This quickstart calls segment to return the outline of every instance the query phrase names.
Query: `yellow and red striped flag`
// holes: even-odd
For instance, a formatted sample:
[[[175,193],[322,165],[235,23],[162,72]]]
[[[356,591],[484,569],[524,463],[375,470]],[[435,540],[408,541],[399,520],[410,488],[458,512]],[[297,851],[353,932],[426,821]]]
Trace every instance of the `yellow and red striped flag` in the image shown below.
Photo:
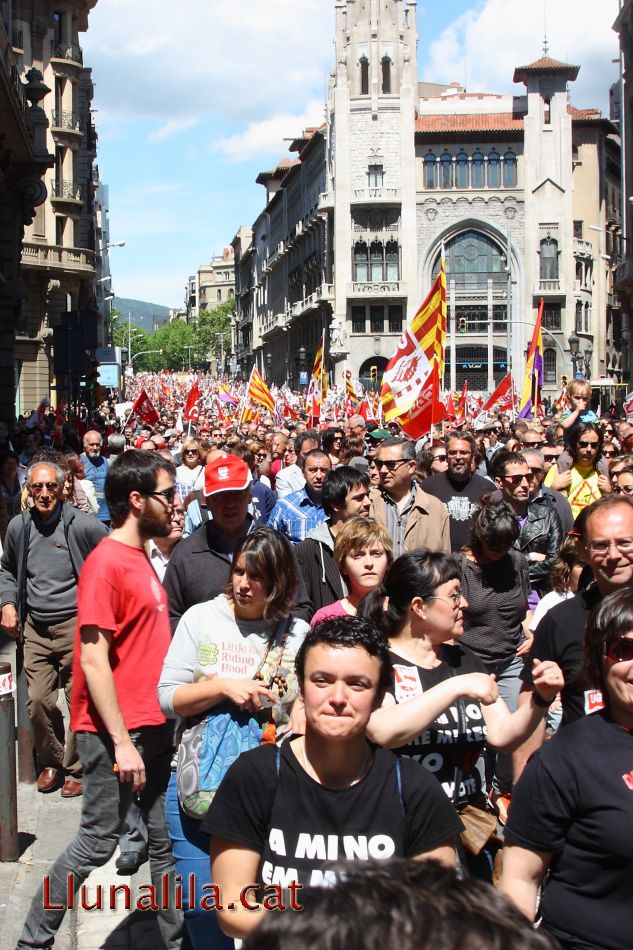
[[[310,381],[306,391],[306,405],[308,409],[311,409],[315,399],[319,408],[328,391],[324,357],[324,341],[322,337],[316,353]]]
[[[427,297],[403,333],[396,351],[384,370],[381,398],[385,420],[389,420],[400,416],[413,406],[430,375],[433,363],[440,380],[444,377],[445,347],[447,324],[446,280],[444,260],[442,259],[439,273]]]
[[[252,401],[261,405],[272,413],[275,411],[275,403],[271,394],[263,378],[257,369],[253,367],[249,381],[246,395]]]

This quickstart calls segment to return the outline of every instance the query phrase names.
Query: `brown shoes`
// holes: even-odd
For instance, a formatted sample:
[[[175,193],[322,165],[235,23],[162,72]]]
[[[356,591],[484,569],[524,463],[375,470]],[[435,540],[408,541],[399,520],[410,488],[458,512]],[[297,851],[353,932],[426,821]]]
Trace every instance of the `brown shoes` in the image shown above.
[[[59,784],[59,773],[58,769],[50,767],[45,767],[38,776],[37,781],[37,788],[40,793],[49,793],[55,790]]]
[[[65,798],[69,798],[81,796],[83,791],[82,783],[71,777],[66,777],[61,792],[61,797]]]

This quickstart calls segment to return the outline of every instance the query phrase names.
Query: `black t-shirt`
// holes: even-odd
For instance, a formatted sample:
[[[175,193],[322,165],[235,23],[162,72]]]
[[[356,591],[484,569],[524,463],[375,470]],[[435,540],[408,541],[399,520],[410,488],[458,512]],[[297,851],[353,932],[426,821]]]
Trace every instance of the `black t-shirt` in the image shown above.
[[[242,754],[230,768],[221,784],[201,825],[202,830],[261,853],[259,883],[286,886],[295,881],[306,887],[333,881],[333,873],[326,868],[334,862],[348,860],[387,859],[393,856],[414,857],[453,840],[461,831],[461,823],[432,776],[409,760],[400,762],[400,794],[395,755],[387,749],[375,748],[371,767],[363,780],[348,788],[334,790],[322,786],[307,774],[287,742],[282,745],[278,773],[275,746],[264,746]]]
[[[423,490],[443,502],[449,513],[451,550],[455,552],[469,544],[470,540],[472,516],[477,509],[479,500],[483,494],[494,490],[494,484],[488,480],[476,474],[472,475],[468,482],[462,483],[451,481],[445,473],[439,473],[424,480],[422,484]]]
[[[633,944],[633,735],[610,720],[606,712],[602,711],[578,721],[560,732],[531,758],[514,790],[505,836],[506,840],[529,850],[553,853],[549,879],[544,891],[542,907],[544,925],[566,948],[620,950]]]
[[[586,689],[576,677],[583,661],[585,628],[590,611],[602,598],[596,583],[591,586],[552,608],[541,619],[536,629],[529,662],[525,664],[522,679],[531,685],[532,659],[556,661],[564,674],[565,685],[561,693],[562,707],[562,724],[566,725],[600,708],[602,704],[600,692],[594,689]]]
[[[460,724],[459,704],[452,705],[430,725],[406,745],[396,750],[396,754],[414,759],[437,778],[449,799],[459,805],[482,797],[481,776],[475,765],[485,745],[486,729],[479,702],[465,698],[461,704],[463,716]],[[483,663],[471,650],[460,644],[442,646],[442,663],[433,669],[423,669],[391,649],[390,654],[393,670],[393,680],[390,692],[397,703],[404,703],[443,682],[451,676],[486,671]],[[455,795],[456,767],[462,773],[459,787]]]

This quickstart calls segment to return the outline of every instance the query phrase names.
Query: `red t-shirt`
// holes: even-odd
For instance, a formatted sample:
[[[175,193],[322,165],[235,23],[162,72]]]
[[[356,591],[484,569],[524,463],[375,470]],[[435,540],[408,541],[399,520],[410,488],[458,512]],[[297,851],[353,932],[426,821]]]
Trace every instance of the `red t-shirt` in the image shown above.
[[[83,627],[96,626],[112,632],[109,657],[120,707],[127,729],[163,724],[166,720],[159,708],[157,697],[157,686],[171,638],[166,595],[143,550],[138,549],[106,537],[88,556],[80,573],[78,589],[78,615],[74,653],[71,710],[71,726],[74,731],[107,732],[90,696],[80,662],[81,646],[80,632]]]

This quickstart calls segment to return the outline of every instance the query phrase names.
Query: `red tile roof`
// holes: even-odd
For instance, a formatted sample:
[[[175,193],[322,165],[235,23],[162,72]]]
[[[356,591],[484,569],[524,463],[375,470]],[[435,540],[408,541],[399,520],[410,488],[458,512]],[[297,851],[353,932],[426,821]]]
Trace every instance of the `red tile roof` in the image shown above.
[[[572,80],[576,80],[580,67],[564,63],[553,59],[547,56],[544,56],[532,63],[515,69],[514,78],[514,82],[525,82],[527,76],[531,75],[560,73],[565,75]]]
[[[494,113],[492,114],[477,114],[463,115],[459,114],[445,115],[427,115],[419,116],[416,122],[416,132],[422,133],[439,132],[455,133],[466,132],[507,132],[522,131],[524,125],[523,116],[516,116],[511,113]]]

